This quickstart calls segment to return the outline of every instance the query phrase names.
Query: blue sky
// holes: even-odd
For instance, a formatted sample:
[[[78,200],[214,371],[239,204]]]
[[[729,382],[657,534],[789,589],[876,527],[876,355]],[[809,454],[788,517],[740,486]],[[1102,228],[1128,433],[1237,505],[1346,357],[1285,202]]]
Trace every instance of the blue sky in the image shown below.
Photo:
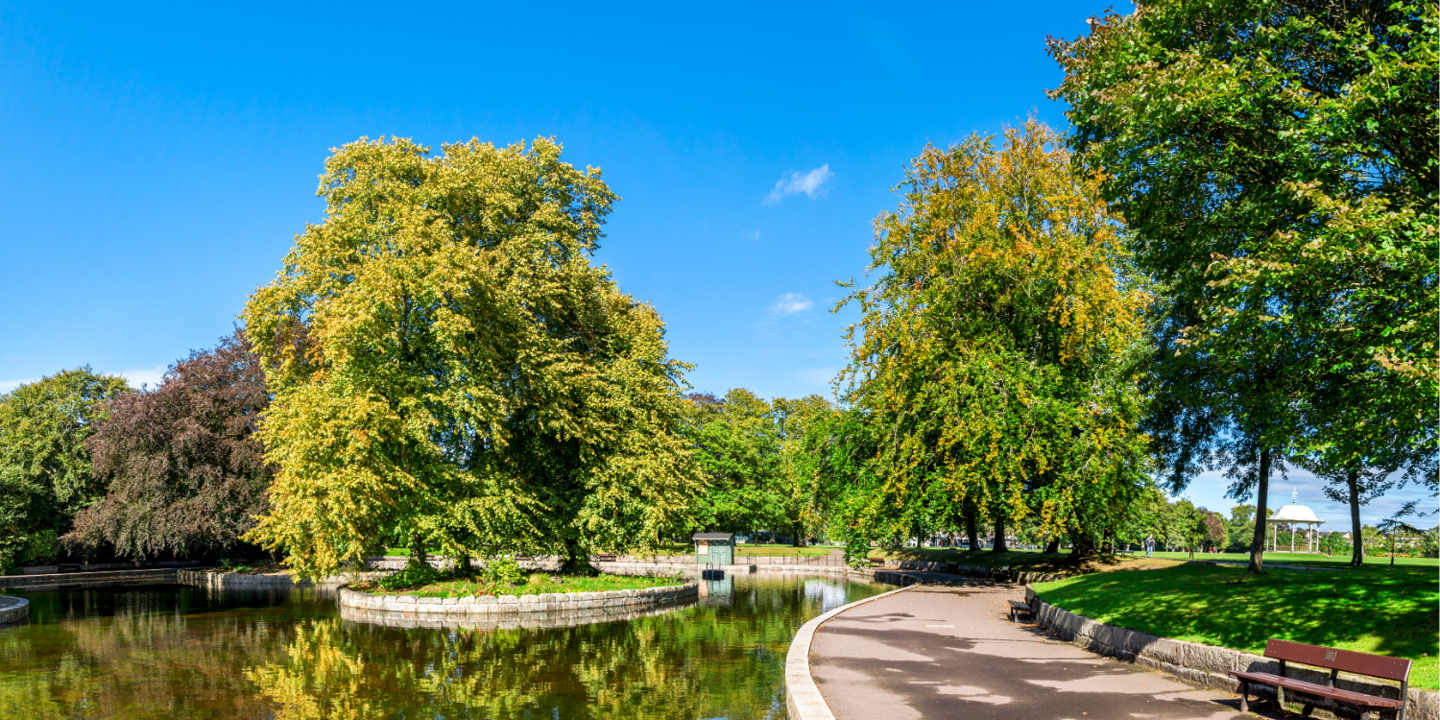
[[[841,330],[855,315],[828,312],[841,294],[834,281],[863,275],[875,216],[897,204],[890,190],[925,143],[950,144],[973,132],[991,133],[1030,114],[1062,126],[1064,110],[1043,95],[1060,77],[1045,51],[1046,35],[1074,37],[1109,1],[1053,3],[740,5],[419,5],[182,4],[144,9],[123,5],[0,4],[0,244],[5,270],[0,289],[0,390],[82,363],[153,385],[170,362],[225,335],[251,291],[274,275],[296,232],[323,218],[316,181],[328,149],[364,136],[399,135],[433,146],[476,137],[501,144],[554,135],[573,164],[598,166],[620,197],[599,255],[626,291],[655,305],[665,317],[673,356],[697,365],[690,378],[696,389],[721,393],[737,385],[771,397],[823,393],[845,359]],[[1189,492],[1202,505],[1229,507],[1213,478]]]

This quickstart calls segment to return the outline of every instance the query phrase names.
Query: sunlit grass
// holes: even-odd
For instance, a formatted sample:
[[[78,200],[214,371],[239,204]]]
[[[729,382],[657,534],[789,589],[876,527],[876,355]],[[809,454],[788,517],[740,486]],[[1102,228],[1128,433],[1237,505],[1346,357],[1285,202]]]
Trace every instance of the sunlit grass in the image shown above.
[[[1267,639],[1274,638],[1413,659],[1410,681],[1415,687],[1440,688],[1440,661],[1437,657],[1437,607],[1440,603],[1440,581],[1432,568],[1408,566],[1296,570],[1273,568],[1260,577],[1246,575],[1243,567],[1214,566],[1191,563],[1160,569],[1086,575],[1034,586],[1038,596],[1047,602],[1101,622],[1164,637],[1262,653]]]

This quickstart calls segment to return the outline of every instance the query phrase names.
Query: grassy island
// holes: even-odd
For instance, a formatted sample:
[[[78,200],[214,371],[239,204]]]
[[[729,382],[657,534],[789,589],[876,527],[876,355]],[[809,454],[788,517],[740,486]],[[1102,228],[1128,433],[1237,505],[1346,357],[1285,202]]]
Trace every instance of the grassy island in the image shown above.
[[[412,583],[385,583],[381,581],[351,583],[350,589],[373,594],[394,595],[409,595],[419,597],[457,597],[495,595],[536,595],[547,593],[595,592],[642,589],[654,587],[680,585],[687,581],[683,577],[673,576],[666,577],[599,575],[592,576],[558,575],[542,572],[531,572],[510,580],[487,577],[482,574],[467,576],[438,576]]]

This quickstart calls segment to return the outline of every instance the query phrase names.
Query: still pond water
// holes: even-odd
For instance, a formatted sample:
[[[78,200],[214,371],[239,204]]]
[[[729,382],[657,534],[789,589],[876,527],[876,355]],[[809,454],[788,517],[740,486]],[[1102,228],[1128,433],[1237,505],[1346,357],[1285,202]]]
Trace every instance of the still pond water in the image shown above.
[[[0,718],[290,720],[569,718],[785,718],[784,657],[793,634],[803,622],[833,607],[884,591],[879,585],[825,579],[741,577],[713,583],[711,595],[671,612],[627,620],[549,629],[402,629],[341,620],[331,594],[311,591],[280,592],[216,591],[180,586],[50,592],[8,592],[31,600],[31,623],[0,630]]]

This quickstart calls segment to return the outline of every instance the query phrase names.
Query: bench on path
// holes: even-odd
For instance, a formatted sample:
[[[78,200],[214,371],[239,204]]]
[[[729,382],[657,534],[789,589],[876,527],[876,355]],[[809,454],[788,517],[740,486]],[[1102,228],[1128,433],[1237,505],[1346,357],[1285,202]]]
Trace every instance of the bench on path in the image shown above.
[[[1008,601],[1010,606],[1009,617],[1012,622],[1017,622],[1017,616],[1024,615],[1034,619],[1034,609],[1026,603],[1012,599]]]
[[[602,554],[594,556],[594,561],[599,562],[615,562],[617,558],[615,554]]]
[[[1371,720],[1372,712],[1384,709],[1398,709],[1396,720],[1404,720],[1411,660],[1273,639],[1269,639],[1263,656],[1279,660],[1279,674],[1233,671],[1229,674],[1238,680],[1241,712],[1248,712],[1248,692],[1252,683],[1275,686],[1277,704],[1283,705],[1287,688],[1300,694],[1326,698],[1359,707],[1361,720]],[[1399,699],[1393,699],[1333,687],[1339,671],[1400,682]],[[1325,685],[1285,677],[1287,661],[1331,670]],[[1305,702],[1304,714],[1308,716],[1314,704]]]

